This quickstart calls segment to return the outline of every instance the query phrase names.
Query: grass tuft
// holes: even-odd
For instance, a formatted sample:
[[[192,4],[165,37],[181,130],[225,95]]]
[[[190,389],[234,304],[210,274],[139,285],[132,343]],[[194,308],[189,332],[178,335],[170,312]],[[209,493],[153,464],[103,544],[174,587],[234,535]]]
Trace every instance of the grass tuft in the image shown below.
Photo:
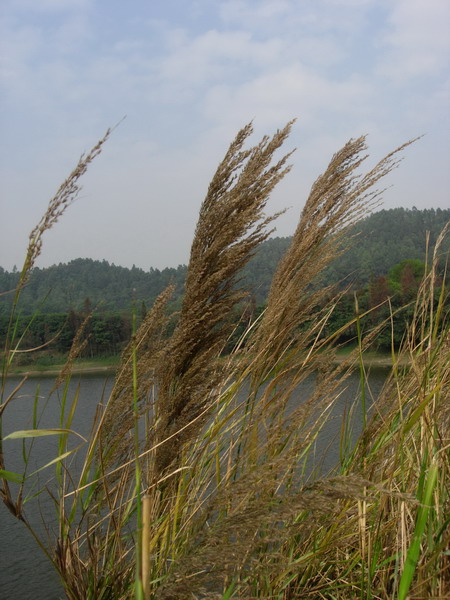
[[[290,246],[276,271],[264,313],[251,323],[230,355],[223,355],[234,327],[231,315],[242,308],[246,290],[240,289],[239,272],[270,233],[275,215],[264,214],[268,198],[279,181],[289,172],[291,152],[274,159],[290,133],[293,122],[247,149],[252,124],[240,129],[213,177],[202,205],[192,245],[183,303],[179,314],[169,317],[166,309],[173,290],[170,286],[158,298],[123,353],[109,398],[100,398],[91,433],[81,446],[72,428],[79,392],[70,398],[69,386],[74,360],[84,342],[81,329],[52,393],[60,394],[61,415],[54,427],[40,428],[38,394],[30,416],[34,428],[1,436],[0,456],[1,500],[29,529],[60,575],[66,596],[72,600],[231,598],[325,599],[448,598],[449,496],[450,348],[448,322],[448,287],[437,274],[445,229],[430,257],[401,350],[393,353],[393,366],[379,397],[371,400],[363,359],[385,324],[371,329],[360,327],[367,314],[359,314],[340,330],[356,326],[358,345],[335,364],[335,334],[328,337],[326,323],[340,299],[338,290],[317,287],[318,275],[349,244],[348,229],[378,203],[382,192],[375,186],[398,165],[407,143],[386,156],[367,173],[360,173],[366,158],[366,138],[351,140],[333,156],[326,170],[313,185]],[[14,407],[21,384],[6,398],[5,383],[13,355],[21,348],[15,327],[21,291],[41,250],[43,233],[56,222],[79,192],[78,182],[109,136],[109,130],[60,188],[32,235],[14,303],[4,356],[0,415]],[[329,472],[323,473],[314,447],[354,367],[360,370],[361,392],[342,420],[339,463]],[[43,539],[31,524],[28,513],[35,492],[54,503],[58,522],[56,536]],[[58,437],[56,457],[32,473],[30,459],[35,438],[50,435]],[[23,439],[23,471],[8,469],[10,440]],[[362,433],[356,437],[351,431],[352,413],[362,405]],[[38,471],[54,469],[54,479],[39,487]]]

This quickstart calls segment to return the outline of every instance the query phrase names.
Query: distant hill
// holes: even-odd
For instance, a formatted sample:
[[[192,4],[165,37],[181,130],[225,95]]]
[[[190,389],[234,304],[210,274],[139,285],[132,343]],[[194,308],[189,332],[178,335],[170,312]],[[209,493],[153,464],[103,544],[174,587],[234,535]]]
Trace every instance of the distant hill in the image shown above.
[[[61,263],[44,269],[35,268],[27,285],[23,290],[21,299],[22,307],[25,312],[32,312],[38,308],[44,312],[66,312],[70,309],[81,310],[87,299],[92,307],[102,310],[112,311],[119,310],[129,310],[134,299],[140,303],[144,301],[149,308],[159,293],[173,282],[177,288],[173,297],[178,298],[182,295],[186,266],[182,265],[177,268],[151,269],[147,272],[135,267],[131,269],[114,265],[106,261],[78,258],[66,264]],[[14,287],[18,274],[8,273],[0,268],[0,292]],[[0,300],[0,311],[5,310],[9,296],[2,296]]]
[[[364,287],[372,277],[387,274],[393,266],[407,259],[418,259],[425,262],[427,231],[430,235],[429,244],[430,251],[434,247],[437,237],[450,219],[450,209],[424,209],[424,210],[398,208],[376,212],[364,219],[349,231],[349,237],[354,236],[350,249],[330,265],[320,277],[323,284],[345,281],[346,284],[350,283],[356,288]],[[244,271],[244,285],[253,292],[258,303],[264,302],[270,287],[270,282],[276,266],[290,243],[291,237],[270,239],[266,241]],[[450,247],[450,235],[442,249],[448,251]]]
[[[387,210],[382,210],[371,215],[356,225],[352,232],[357,235],[352,248],[330,266],[326,273],[327,278],[333,281],[339,281],[349,277],[355,286],[364,286],[372,276],[386,275],[393,266],[406,259],[418,259],[425,262],[427,233],[429,231],[429,250],[433,249],[437,238],[450,218],[450,209],[411,209],[398,208]],[[450,236],[448,236],[442,250],[447,252],[450,248]]]
[[[151,269],[147,272],[135,267],[129,269],[111,264],[105,260],[101,261],[80,258],[65,264],[56,265],[43,269],[35,268],[22,296],[22,311],[28,314],[37,310],[44,312],[67,312],[71,309],[81,310],[88,299],[89,304],[101,310],[114,311],[129,310],[133,299],[149,308],[159,293],[171,282],[175,285],[173,308],[180,304],[186,272],[186,265],[181,265],[176,268]],[[395,265],[403,260],[411,258],[424,260],[426,249],[426,232],[430,231],[430,246],[433,246],[439,233],[450,219],[450,210],[434,209],[419,210],[398,208],[378,211],[360,222],[350,233],[356,235],[351,248],[346,254],[334,261],[322,276],[323,283],[337,282],[345,279],[356,287],[364,286],[372,277],[387,273]],[[292,239],[287,237],[270,239],[263,243],[254,257],[243,271],[241,285],[251,291],[258,305],[265,302],[275,268]],[[0,293],[14,288],[19,274],[6,271],[0,267]],[[0,313],[8,312],[11,300],[11,294],[0,296]]]

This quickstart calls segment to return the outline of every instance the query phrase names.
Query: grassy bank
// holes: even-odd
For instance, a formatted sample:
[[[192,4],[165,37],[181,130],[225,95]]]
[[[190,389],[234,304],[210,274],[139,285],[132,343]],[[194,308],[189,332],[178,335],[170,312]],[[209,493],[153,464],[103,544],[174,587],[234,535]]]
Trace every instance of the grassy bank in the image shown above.
[[[40,375],[57,376],[64,367],[67,358],[59,357],[53,359],[42,362],[31,362],[26,365],[18,366],[13,365],[9,370],[9,375],[13,376],[22,375],[33,376]],[[73,362],[72,371],[73,374],[91,373],[103,373],[112,374],[116,372],[120,363],[120,355],[115,356],[101,357],[86,359],[77,359]],[[366,351],[362,357],[362,362],[366,368],[375,367],[383,367],[390,368],[393,364],[393,359],[392,354],[385,353],[374,351]],[[332,357],[332,362],[336,365],[344,363],[348,360],[349,355],[356,349],[354,347],[343,350],[337,350]],[[398,365],[403,366],[410,364],[409,360],[405,356],[397,357],[393,358]],[[227,362],[230,357],[222,357],[222,362]]]
[[[16,366],[13,364],[9,370],[9,375],[58,375],[64,367],[67,361],[67,357],[55,357],[50,360],[31,362],[26,365]],[[114,373],[120,362],[120,356],[75,359],[72,365],[72,373],[92,373],[96,372]]]
[[[335,335],[325,336],[327,321],[339,302],[339,294],[313,286],[319,273],[346,247],[348,228],[365,214],[379,198],[375,185],[398,164],[396,149],[368,172],[359,175],[366,151],[364,137],[348,141],[313,185],[292,241],[275,274],[264,313],[250,324],[230,356],[222,357],[235,327],[230,317],[243,299],[237,285],[238,273],[267,235],[273,218],[263,215],[269,194],[289,170],[288,156],[273,160],[290,132],[290,124],[250,149],[244,149],[252,125],[242,128],[216,171],[203,202],[191,250],[183,304],[178,315],[167,315],[171,286],[160,295],[138,329],[134,322],[132,340],[120,358],[109,399],[99,398],[95,422],[87,440],[71,429],[79,395],[68,384],[86,343],[84,335],[89,316],[82,325],[51,393],[58,393],[59,418],[52,428],[39,429],[41,407],[38,393],[31,411],[32,430],[2,433],[0,453],[1,497],[6,507],[30,531],[59,574],[68,600],[278,599],[371,600],[448,597],[449,495],[450,350],[445,280],[438,279],[439,242],[429,261],[401,347],[380,396],[369,411],[366,399],[366,361],[370,359],[382,326],[361,327],[362,314],[341,328],[357,330],[357,346],[336,358]],[[3,364],[2,390],[21,341],[15,339],[14,312],[41,245],[41,236],[64,211],[90,161],[100,150],[104,140],[81,162],[51,202],[48,211],[33,233],[17,291]],[[315,453],[315,442],[353,369],[359,369],[361,387],[341,424],[339,465],[322,477],[311,471],[311,461],[321,461]],[[36,496],[47,494],[56,509],[57,527],[54,537],[41,537],[28,518]],[[30,467],[35,438],[52,434],[58,441],[54,458],[37,471]],[[1,413],[12,408],[20,392],[20,385],[8,397],[2,396]],[[12,453],[23,459],[23,470],[10,471],[7,462]],[[361,434],[356,439],[351,427],[353,413],[360,415]],[[290,402],[304,382],[303,395]],[[79,465],[75,470],[72,460],[79,451]],[[45,486],[40,485],[42,470],[46,473]]]

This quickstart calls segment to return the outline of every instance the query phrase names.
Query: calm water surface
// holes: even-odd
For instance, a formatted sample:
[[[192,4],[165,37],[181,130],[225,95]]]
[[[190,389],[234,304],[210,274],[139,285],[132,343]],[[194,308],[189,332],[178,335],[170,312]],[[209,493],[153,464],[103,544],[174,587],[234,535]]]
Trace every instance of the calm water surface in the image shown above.
[[[65,597],[58,579],[52,567],[22,523],[18,522],[0,503],[0,600],[57,600]],[[58,427],[60,394],[54,393],[46,405],[47,396],[54,385],[54,378],[29,378],[20,391],[16,400],[7,409],[4,416],[4,434],[21,429],[32,428],[32,414],[35,397],[39,396],[39,406],[43,411],[40,427]],[[112,377],[84,375],[73,378],[69,390],[69,399],[73,398],[78,386],[80,391],[77,409],[72,428],[83,435],[87,435],[92,425],[97,403],[102,396],[106,398],[112,386]],[[325,454],[321,459],[323,469],[327,470],[335,465],[339,459],[338,442],[342,416],[359,394],[359,377],[355,372],[347,381],[345,391],[334,408],[332,417],[324,426],[317,444],[317,456]],[[35,470],[56,456],[57,436],[35,439],[31,469]],[[22,449],[22,443],[18,440],[7,440],[4,444],[8,470],[20,472]],[[375,398],[379,392],[388,373],[385,369],[372,370],[370,378],[370,389]],[[42,502],[40,507],[50,528],[56,531],[56,521],[52,507]],[[41,488],[54,472],[51,467],[38,476]],[[7,385],[9,391],[13,390],[20,380],[16,378],[10,378]],[[36,515],[29,520],[40,524],[39,513],[36,509]],[[361,420],[356,411],[355,434]]]

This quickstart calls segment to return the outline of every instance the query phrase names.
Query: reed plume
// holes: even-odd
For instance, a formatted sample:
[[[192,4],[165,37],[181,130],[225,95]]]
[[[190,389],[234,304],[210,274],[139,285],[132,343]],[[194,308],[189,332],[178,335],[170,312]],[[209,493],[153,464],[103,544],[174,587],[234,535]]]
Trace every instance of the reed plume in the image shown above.
[[[375,167],[363,175],[356,173],[368,156],[364,154],[367,149],[365,136],[350,140],[332,158],[325,172],[315,181],[301,214],[300,220],[291,242],[274,275],[269,294],[266,309],[254,341],[254,350],[259,356],[258,377],[264,378],[293,345],[298,349],[309,347],[319,329],[312,326],[311,319],[320,315],[313,315],[317,307],[324,304],[324,299],[328,296],[334,297],[329,287],[314,285],[316,278],[331,261],[345,251],[351,241],[347,233],[350,227],[375,207],[383,191],[374,187],[378,181],[389,174],[400,162],[399,153],[416,140],[405,143],[378,162]],[[300,328],[301,323],[309,323],[309,328]]]
[[[112,129],[109,127],[105,134],[87,154],[82,154],[76,166],[67,178],[60,186],[53,198],[50,200],[46,211],[42,218],[29,235],[29,241],[18,290],[25,284],[32,269],[37,259],[41,252],[43,243],[43,234],[54,226],[64,213],[68,207],[78,196],[81,190],[81,186],[79,181],[86,172],[92,162],[102,151],[104,145],[110,136]]]
[[[170,442],[159,448],[155,461],[155,477],[164,472],[176,459],[183,444],[197,435],[208,414],[208,407],[213,405],[221,376],[221,369],[215,360],[224,346],[230,331],[230,314],[246,293],[236,287],[239,273],[257,247],[271,233],[267,228],[277,215],[266,217],[263,211],[269,196],[276,185],[291,169],[287,164],[290,152],[272,165],[273,156],[287,138],[292,126],[291,121],[271,138],[266,136],[253,148],[243,150],[243,146],[253,129],[250,123],[240,130],[214,175],[202,205],[190,255],[184,298],[178,323],[156,370],[159,389],[156,407],[157,429],[155,436],[156,443],[182,429],[183,433],[172,438]]]
[[[330,287],[320,288],[316,279],[326,265],[348,245],[348,228],[376,205],[382,192],[374,186],[397,166],[402,145],[362,176],[357,173],[365,159],[365,137],[349,141],[335,156],[311,189],[292,242],[273,279],[266,311],[251,324],[229,358],[222,353],[233,325],[231,316],[246,295],[239,282],[239,272],[269,233],[274,217],[263,214],[269,194],[289,170],[289,153],[274,161],[274,156],[290,133],[290,124],[250,149],[243,149],[253,129],[249,123],[238,134],[215,173],[201,208],[191,252],[181,313],[167,316],[172,287],[162,293],[125,350],[107,403],[100,402],[81,469],[75,476],[67,457],[74,451],[66,442],[77,399],[61,417],[59,455],[42,469],[56,464],[57,491],[46,487],[58,510],[58,538],[49,554],[62,579],[68,599],[105,598],[116,599],[257,598],[397,598],[405,600],[411,588],[416,597],[445,597],[448,536],[448,505],[449,344],[444,283],[437,295],[437,249],[421,288],[402,354],[408,354],[411,369],[402,370],[396,361],[390,379],[370,414],[363,408],[363,431],[354,448],[346,442],[351,422],[343,419],[340,463],[329,473],[320,472],[313,446],[343,388],[350,367],[377,333],[375,328],[346,362],[337,366],[330,361],[336,334],[327,334],[327,318],[339,299]],[[73,172],[33,234],[26,262],[27,274],[40,250],[42,233],[57,220],[76,192],[83,165]],[[22,494],[25,476],[7,470],[1,461],[2,499],[11,511],[28,525]],[[9,482],[19,483],[19,494],[14,498]],[[7,410],[20,385],[0,408]],[[145,493],[147,510],[143,521],[141,499]],[[361,387],[365,390],[365,371],[361,368]],[[99,152],[105,137],[87,158]]]
[[[25,258],[17,285],[14,291],[14,297],[9,317],[9,321],[5,338],[6,340],[2,358],[2,375],[0,389],[0,397],[3,398],[8,372],[15,355],[19,350],[20,340],[16,340],[16,325],[17,313],[22,290],[28,281],[37,259],[41,253],[44,233],[53,227],[69,206],[77,197],[81,189],[79,181],[95,158],[101,153],[103,146],[110,136],[112,130],[108,129],[105,134],[86,155],[81,156],[76,167],[69,176],[60,186],[56,193],[50,201],[42,218],[30,233]],[[8,479],[2,479],[2,487],[0,495],[4,502],[13,505]],[[2,423],[0,412],[0,470],[5,471],[3,448]],[[74,357],[80,339],[77,339],[72,349],[73,353],[70,359]],[[16,503],[16,509],[19,515],[21,513],[18,507],[21,503],[20,498]]]
[[[348,365],[336,366],[324,359],[323,348],[329,343],[316,341],[324,327],[330,306],[320,312],[316,309],[331,290],[317,290],[313,283],[320,272],[344,247],[346,229],[374,206],[381,192],[371,188],[398,164],[397,155],[407,144],[387,156],[365,175],[354,174],[364,161],[365,137],[350,141],[333,158],[327,170],[314,184],[292,242],[274,277],[267,307],[257,328],[253,328],[244,351],[227,364],[227,373],[231,381],[228,387],[218,374],[199,372],[206,381],[201,389],[203,394],[195,412],[187,412],[194,405],[180,403],[185,412],[175,413],[177,427],[184,426],[210,402],[216,401],[218,418],[184,457],[183,461],[195,474],[196,483],[186,474],[184,486],[192,485],[192,496],[202,508],[198,520],[209,527],[195,539],[195,546],[182,557],[157,594],[158,598],[184,598],[200,589],[202,582],[215,582],[216,589],[224,585],[227,575],[239,573],[244,580],[248,568],[255,573],[247,561],[261,554],[261,547],[270,548],[271,557],[276,563],[276,550],[292,535],[290,520],[300,513],[305,538],[317,522],[319,505],[328,506],[328,517],[347,519],[353,512],[353,504],[348,505],[344,498],[360,499],[372,483],[347,473],[339,483],[333,480],[320,482],[320,499],[298,475],[305,467],[303,462],[348,374]],[[288,408],[289,401],[300,382],[313,375],[320,367],[320,376],[308,397]],[[156,467],[159,474],[173,461],[179,447],[168,458],[162,452]],[[170,371],[166,386],[176,398],[178,380],[174,371]],[[217,437],[216,462],[208,472],[209,455]],[[163,431],[170,431],[170,412],[161,426]],[[215,491],[211,493],[211,481],[215,479],[219,482]],[[219,558],[226,547],[226,566]],[[228,432],[223,438],[218,433],[220,426]],[[210,365],[218,349],[207,356]],[[245,381],[249,374],[252,382],[249,390]],[[213,397],[207,383],[213,384]],[[208,590],[203,597],[210,597]]]

